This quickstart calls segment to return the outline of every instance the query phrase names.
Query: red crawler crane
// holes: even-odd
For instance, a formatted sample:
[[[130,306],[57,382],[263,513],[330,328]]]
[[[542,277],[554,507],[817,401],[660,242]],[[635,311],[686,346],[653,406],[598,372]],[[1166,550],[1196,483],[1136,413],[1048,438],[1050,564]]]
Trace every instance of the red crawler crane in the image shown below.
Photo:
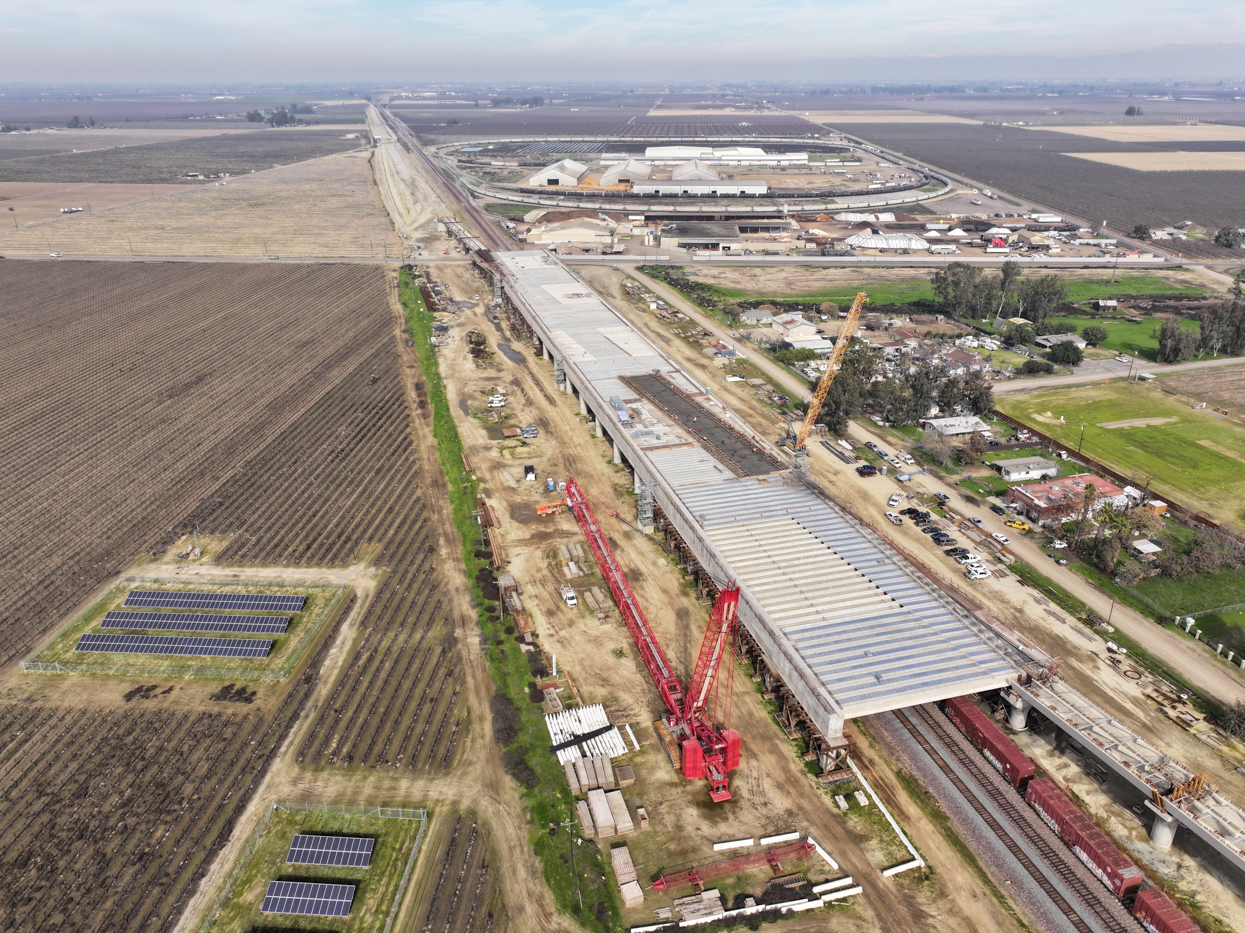
[[[572,477],[566,480],[566,501],[580,525],[634,641],[667,708],[664,724],[680,744],[684,778],[708,778],[711,798],[715,803],[730,799],[727,773],[738,766],[740,759],[740,737],[737,732],[721,727],[716,718],[717,683],[720,667],[729,650],[736,623],[739,589],[731,586],[720,591],[695,666],[690,688],[686,694],[655,636],[585,496]],[[730,687],[726,691],[728,720]],[[711,697],[716,710],[708,710]]]

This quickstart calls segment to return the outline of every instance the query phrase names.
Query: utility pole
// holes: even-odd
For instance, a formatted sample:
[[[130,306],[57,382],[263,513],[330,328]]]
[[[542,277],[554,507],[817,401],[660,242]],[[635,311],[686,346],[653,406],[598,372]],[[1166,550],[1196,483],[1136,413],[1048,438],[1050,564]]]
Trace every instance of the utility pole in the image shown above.
[[[567,831],[571,870],[576,879],[577,893],[581,910],[583,909],[582,892],[579,878],[575,870],[574,859],[574,834],[571,830],[571,827],[578,826],[578,820],[567,820],[559,824]]]
[[[1078,449],[1077,451],[1079,457],[1081,453],[1081,448],[1083,441],[1086,424],[1082,423],[1080,435],[1080,439],[1078,443]]]

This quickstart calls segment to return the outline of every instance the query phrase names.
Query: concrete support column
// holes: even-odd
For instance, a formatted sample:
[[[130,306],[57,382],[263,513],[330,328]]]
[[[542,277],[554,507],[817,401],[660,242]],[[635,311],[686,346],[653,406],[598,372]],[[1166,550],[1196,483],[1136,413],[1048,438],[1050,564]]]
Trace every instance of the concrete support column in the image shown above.
[[[612,440],[613,454],[613,462],[616,464],[622,464],[622,454],[617,442]]]
[[[1149,834],[1151,842],[1157,847],[1165,849],[1171,847],[1179,824],[1171,815],[1160,809],[1151,801],[1145,801],[1146,805],[1155,815]]]
[[[579,410],[581,415],[588,415],[588,408],[586,399],[582,391],[579,394]]]
[[[1025,731],[1027,727],[1027,715],[1031,705],[1022,698],[1005,691],[1001,696],[1009,705],[1007,710],[1009,726],[1015,731]]]
[[[604,435],[602,424],[599,418],[594,420],[595,434],[597,438],[602,438]]]
[[[652,534],[654,525],[653,496],[652,485],[641,477],[637,470],[634,477],[637,500],[637,523],[646,534]]]
[[[553,357],[555,384],[564,391],[567,381],[563,359],[561,356]]]
[[[553,361],[553,354],[547,345],[541,340],[538,345],[540,351],[546,360]]]

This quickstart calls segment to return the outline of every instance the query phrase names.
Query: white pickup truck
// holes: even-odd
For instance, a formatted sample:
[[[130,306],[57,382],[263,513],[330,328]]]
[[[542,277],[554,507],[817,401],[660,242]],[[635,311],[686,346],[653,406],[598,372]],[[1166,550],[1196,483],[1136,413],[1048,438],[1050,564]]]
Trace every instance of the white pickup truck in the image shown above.
[[[562,597],[568,606],[569,607],[577,607],[578,604],[577,597],[572,587],[568,585],[563,585],[560,591]]]

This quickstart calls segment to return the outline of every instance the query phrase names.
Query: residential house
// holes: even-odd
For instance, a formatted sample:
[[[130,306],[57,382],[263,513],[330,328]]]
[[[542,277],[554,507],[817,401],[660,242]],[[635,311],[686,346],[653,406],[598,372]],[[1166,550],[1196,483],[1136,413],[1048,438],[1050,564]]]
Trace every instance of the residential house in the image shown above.
[[[934,434],[948,438],[961,436],[976,433],[991,434],[991,428],[976,416],[963,416],[924,420],[922,424],[924,431],[928,434]]]
[[[964,375],[971,371],[983,372],[989,369],[989,364],[983,359],[967,352],[957,349],[943,355],[943,361],[951,375]]]
[[[1055,478],[1058,474],[1059,468],[1057,463],[1040,457],[1029,457],[998,460],[991,464],[1000,474],[1003,479],[1008,482],[1019,482],[1044,478]]]
[[[1031,520],[1039,523],[1062,520],[1078,514],[1084,503],[1086,487],[1093,485],[1097,491],[1090,510],[1095,514],[1108,504],[1120,510],[1128,509],[1130,501],[1124,490],[1107,480],[1092,474],[1087,473],[1048,481],[1009,487],[1008,500],[1021,506],[1026,516]]]
[[[1038,336],[1034,342],[1039,346],[1049,349],[1059,343],[1071,343],[1083,350],[1088,344],[1083,337],[1075,334],[1051,334],[1053,335]]]

